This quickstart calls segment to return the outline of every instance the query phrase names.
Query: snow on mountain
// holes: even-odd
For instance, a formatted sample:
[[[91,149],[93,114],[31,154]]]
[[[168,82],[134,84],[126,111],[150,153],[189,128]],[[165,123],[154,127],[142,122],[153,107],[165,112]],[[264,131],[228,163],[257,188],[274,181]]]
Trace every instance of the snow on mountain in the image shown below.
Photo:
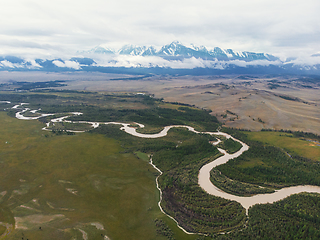
[[[142,46],[126,45],[119,49],[115,51],[105,47],[102,45],[96,47],[88,51],[87,53],[102,54],[115,54],[137,56],[156,56],[165,58],[165,59],[178,57],[180,58],[190,58],[192,57],[206,59],[215,59],[228,61],[229,60],[236,60],[236,59],[248,61],[261,60],[275,61],[279,59],[274,56],[267,54],[263,53],[245,52],[235,52],[231,49],[223,49],[216,47],[212,50],[209,51],[204,45],[199,47],[192,44],[188,45],[184,45],[178,41],[174,41],[171,43],[163,46],[158,50],[153,46]]]
[[[24,59],[17,57],[13,56],[9,56],[1,57],[0,55],[0,69],[6,69],[4,70],[14,69],[18,70],[19,69],[38,69],[42,67],[34,60]]]
[[[146,49],[146,47],[145,46],[139,47],[141,46],[126,45],[124,46],[120,49],[118,51],[119,54],[126,55],[141,56],[144,52]]]
[[[93,54],[91,53],[96,54],[114,54],[114,51],[112,49],[105,47],[101,45],[98,46],[88,51],[79,52],[82,53],[87,54],[85,53]]]
[[[145,56],[155,56],[157,51],[155,48],[156,47],[151,46],[145,49],[145,51],[140,55]]]

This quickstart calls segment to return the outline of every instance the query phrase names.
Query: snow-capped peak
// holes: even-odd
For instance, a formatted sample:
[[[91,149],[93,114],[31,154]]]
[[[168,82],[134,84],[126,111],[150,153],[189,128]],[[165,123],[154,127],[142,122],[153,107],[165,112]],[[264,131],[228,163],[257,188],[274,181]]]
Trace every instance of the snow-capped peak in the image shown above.
[[[158,49],[153,46],[144,46],[126,45],[121,48],[117,50],[113,50],[105,45],[100,45],[88,51],[89,53],[100,54],[118,54],[122,55],[143,56],[156,56],[166,58],[172,58],[176,57],[183,58],[190,58],[192,57],[206,59],[229,60],[242,60],[246,61],[261,60],[274,61],[279,59],[269,54],[263,53],[258,53],[243,51],[245,52],[238,51],[236,52],[231,49],[222,49],[216,46],[213,50],[209,50],[204,46],[196,46],[195,44],[185,45],[178,41],[174,41],[169,44],[165,45]]]

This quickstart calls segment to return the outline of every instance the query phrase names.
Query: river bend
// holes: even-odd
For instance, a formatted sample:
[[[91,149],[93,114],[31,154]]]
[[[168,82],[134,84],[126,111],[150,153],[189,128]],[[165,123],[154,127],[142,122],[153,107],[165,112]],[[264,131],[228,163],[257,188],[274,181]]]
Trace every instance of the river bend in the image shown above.
[[[97,122],[75,121],[69,121],[65,119],[72,115],[80,115],[83,113],[73,112],[66,116],[54,119],[52,119],[42,130],[49,130],[48,127],[52,124],[56,122],[81,123],[91,124],[94,129],[101,125],[112,124],[123,125],[120,129],[134,136],[144,138],[158,138],[166,136],[168,132],[171,128],[180,127],[186,128],[190,131],[196,133],[201,133],[213,135],[220,135],[234,140],[242,144],[242,148],[234,154],[228,154],[225,150],[218,148],[218,150],[224,155],[201,167],[198,177],[198,183],[201,188],[209,194],[219,197],[238,202],[245,208],[247,213],[250,207],[256,204],[261,204],[272,203],[283,199],[293,194],[304,192],[311,192],[320,193],[320,186],[303,185],[288,187],[277,190],[273,193],[259,194],[247,197],[232,195],[221,190],[210,181],[210,173],[212,169],[219,165],[227,163],[231,159],[236,158],[249,149],[249,146],[237,139],[226,133],[220,132],[198,132],[193,127],[181,125],[166,126],[161,132],[154,134],[144,134],[136,132],[136,127],[130,127],[130,124],[117,122]],[[33,120],[45,116],[56,115],[54,114],[39,114],[39,116],[31,117],[24,117],[23,114],[31,109],[25,108],[21,111],[16,113],[16,118],[24,120]],[[28,103],[21,103],[23,104],[13,106],[16,109]],[[141,128],[143,128],[144,124],[135,123]],[[76,131],[66,130],[70,132],[85,132],[83,131]],[[219,140],[212,144],[216,145],[221,141]],[[33,110],[32,112],[34,113],[39,110]]]

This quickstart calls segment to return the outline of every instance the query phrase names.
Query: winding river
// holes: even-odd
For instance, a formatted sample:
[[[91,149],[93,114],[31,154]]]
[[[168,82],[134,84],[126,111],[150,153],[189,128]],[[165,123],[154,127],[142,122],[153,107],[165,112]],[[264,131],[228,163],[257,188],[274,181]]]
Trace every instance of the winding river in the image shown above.
[[[51,120],[43,130],[49,130],[48,127],[56,122],[83,123],[90,124],[94,129],[104,124],[112,124],[123,125],[120,129],[134,136],[144,138],[158,138],[166,136],[168,132],[171,128],[178,127],[186,128],[190,131],[196,133],[201,133],[213,135],[220,135],[234,140],[241,143],[242,147],[239,151],[233,154],[228,154],[225,150],[218,148],[218,150],[224,155],[201,167],[198,177],[198,182],[201,188],[209,194],[219,197],[238,202],[246,209],[246,213],[248,214],[248,209],[255,204],[263,204],[276,202],[293,194],[304,192],[311,192],[320,193],[320,187],[318,186],[304,185],[288,187],[277,190],[273,193],[263,194],[259,194],[247,197],[236,196],[225,192],[216,187],[210,180],[210,171],[215,167],[225,163],[234,158],[240,156],[243,152],[248,150],[249,146],[237,139],[226,133],[220,132],[198,132],[193,127],[182,125],[166,126],[161,132],[154,134],[144,134],[136,132],[136,128],[130,126],[130,124],[117,122],[107,122],[101,123],[101,122],[69,121],[65,119],[72,115],[80,115],[83,113],[74,112],[66,116],[54,119]],[[33,120],[45,116],[54,115],[56,114],[39,114],[38,116],[30,117],[24,117],[23,113],[31,110],[29,108],[25,108],[21,111],[16,113],[16,117],[19,119],[28,120]],[[164,212],[161,207],[160,202],[161,202],[162,194],[157,181],[157,186],[160,192],[160,199],[159,206],[161,211]],[[19,105],[16,105],[12,108],[23,108],[24,103]],[[154,164],[153,166],[152,159],[150,163],[157,171],[161,172]],[[144,124],[135,123],[141,128],[143,128]],[[212,144],[216,145],[221,141],[219,140]],[[83,131],[75,131],[67,130],[71,132],[85,132]],[[36,113],[37,110],[32,110],[32,113]],[[184,229],[178,226],[187,233]],[[174,220],[171,216],[168,216]]]
[[[239,156],[245,151],[249,150],[249,146],[246,144],[226,133],[220,132],[198,132],[193,128],[189,126],[180,125],[168,126],[163,129],[160,133],[154,134],[145,134],[137,133],[135,128],[132,128],[127,125],[121,128],[121,129],[130,134],[134,136],[148,138],[156,138],[166,136],[169,130],[174,127],[182,127],[186,128],[190,131],[197,133],[201,133],[213,135],[221,135],[227,138],[231,138],[236,141],[242,144],[242,148],[234,154],[228,154],[225,150],[218,148],[219,151],[224,155],[209,163],[201,167],[198,177],[198,183],[202,189],[203,189],[208,193],[215,196],[238,202],[245,208],[248,214],[248,208],[256,204],[261,204],[272,203],[278,201],[287,197],[293,194],[304,192],[311,192],[320,193],[320,187],[318,186],[304,185],[288,187],[277,190],[273,193],[265,194],[259,194],[247,197],[243,197],[230,194],[225,192],[221,190],[213,184],[210,180],[210,173],[213,168],[222,164],[226,163],[231,159],[235,158]],[[213,144],[215,145],[219,143],[219,141]]]

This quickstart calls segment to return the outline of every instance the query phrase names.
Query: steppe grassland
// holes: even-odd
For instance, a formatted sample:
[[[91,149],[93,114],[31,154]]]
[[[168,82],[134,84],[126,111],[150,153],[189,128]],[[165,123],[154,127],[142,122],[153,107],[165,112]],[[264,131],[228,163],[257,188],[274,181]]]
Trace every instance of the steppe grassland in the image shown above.
[[[241,79],[236,75],[230,76],[220,76],[212,78],[211,76],[196,77],[192,76],[170,77],[156,77],[135,81],[106,81],[100,84],[100,89],[117,90],[121,86],[130,91],[138,91],[142,89],[151,93],[155,94],[155,97],[162,98],[166,101],[173,102],[179,102],[197,106],[206,109],[211,109],[220,121],[224,122],[226,126],[231,127],[254,130],[261,130],[262,128],[285,129],[290,129],[296,131],[301,131],[312,132],[320,134],[320,100],[318,97],[318,87],[308,88],[299,87],[295,81],[292,85],[287,79],[294,81],[294,76],[288,78],[276,77],[270,78],[261,76],[247,77],[247,79]],[[282,99],[279,95],[285,95],[294,98],[296,97],[307,103]],[[269,89],[270,81],[280,81],[281,87],[274,89]],[[226,110],[236,113],[238,116],[227,114],[226,118],[220,117],[226,114]],[[96,89],[94,85],[87,85],[90,83],[82,82],[83,85],[89,88]],[[76,89],[71,83],[67,88]]]
[[[208,81],[200,81],[192,83],[188,82],[189,86],[184,85],[180,87],[174,86],[161,89],[157,88],[154,91],[157,97],[163,97],[165,101],[180,102],[198,106],[207,109],[211,109],[221,122],[223,122],[226,126],[231,127],[254,130],[260,130],[264,128],[279,129],[288,129],[296,131],[314,132],[320,135],[320,100],[315,97],[318,95],[318,89],[304,89],[293,87],[288,84],[285,87],[271,90],[267,87],[268,79],[262,79],[246,81],[251,84],[247,84],[239,79],[220,79],[218,80],[212,80],[210,84]],[[307,102],[291,101],[282,98],[276,95],[285,95],[293,98],[297,97]],[[227,109],[237,115],[226,114]],[[262,121],[258,121],[259,117]]]
[[[9,117],[2,111],[0,117],[0,145],[1,167],[0,172],[2,180],[0,190],[4,195],[1,199],[2,214],[0,221],[13,223],[13,216],[16,221],[16,230],[11,233],[7,239],[16,239],[24,236],[29,239],[69,239],[73,237],[81,238],[83,234],[80,230],[84,230],[90,239],[102,239],[101,234],[106,235],[113,239],[163,239],[156,235],[154,221],[155,217],[163,217],[157,206],[158,194],[154,180],[157,173],[149,164],[137,158],[133,154],[121,153],[122,149],[118,142],[98,134],[92,134],[88,133],[72,135],[56,135],[41,130],[42,124],[36,121],[24,121]],[[96,228],[92,223],[99,223]]]
[[[320,148],[319,143],[313,142],[313,139],[305,139],[293,137],[293,135],[289,133],[281,132],[268,132],[262,131],[264,132],[246,132],[249,138],[249,139],[258,141],[281,148],[290,152],[316,161],[320,161]]]
[[[314,87],[310,88],[303,87],[301,82],[297,84],[296,80],[299,76],[269,76],[257,75],[247,76],[237,75],[215,76],[159,76],[157,75],[140,80],[119,80],[113,81],[109,79],[131,77],[126,75],[119,75],[100,73],[96,73],[84,74],[80,76],[76,73],[72,74],[52,73],[47,74],[39,73],[25,73],[10,73],[10,79],[18,81],[22,79],[30,81],[66,80],[67,85],[60,89],[73,90],[128,92],[146,92],[154,94],[158,98],[164,98],[165,101],[185,103],[212,110],[214,115],[216,115],[227,127],[231,127],[254,130],[261,130],[262,128],[283,129],[289,129],[295,131],[299,131],[312,132],[320,134],[320,109],[319,88],[309,83]],[[307,104],[302,102],[286,100],[274,95],[286,95],[292,97],[297,97],[309,103]],[[134,109],[144,106],[129,102],[125,103],[117,102],[114,107],[130,106]],[[238,117],[228,114],[226,118],[220,117],[226,114],[226,110],[236,113]],[[270,88],[275,81],[280,86],[276,88]],[[0,81],[6,81],[7,75],[0,76]],[[97,100],[95,104],[101,104],[101,100]],[[257,121],[259,117],[263,122]]]

